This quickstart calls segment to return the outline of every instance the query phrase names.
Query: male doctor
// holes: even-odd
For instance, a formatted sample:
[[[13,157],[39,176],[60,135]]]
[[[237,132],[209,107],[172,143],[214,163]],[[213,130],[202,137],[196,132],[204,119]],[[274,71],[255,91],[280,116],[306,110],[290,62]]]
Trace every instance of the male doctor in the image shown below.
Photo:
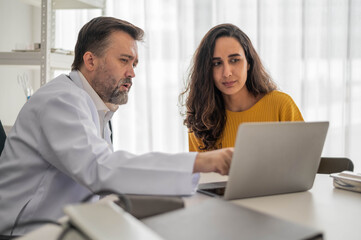
[[[75,58],[69,75],[61,75],[40,88],[23,107],[7,139],[0,161],[0,230],[8,226],[14,226],[15,222],[20,223],[38,219],[57,219],[63,215],[62,209],[65,205],[78,202],[90,193],[105,189],[109,189],[122,193],[171,195],[188,195],[193,193],[198,181],[191,181],[198,178],[192,173],[203,172],[216,172],[227,175],[234,149],[224,149],[202,153],[182,153],[176,154],[152,153],[137,155],[122,151],[113,152],[110,137],[108,122],[120,104],[125,104],[135,75],[134,70],[138,62],[137,43],[143,36],[143,30],[125,21],[109,17],[99,17],[90,21],[80,30],[75,48]],[[21,235],[31,230],[33,227],[14,227],[13,235]]]

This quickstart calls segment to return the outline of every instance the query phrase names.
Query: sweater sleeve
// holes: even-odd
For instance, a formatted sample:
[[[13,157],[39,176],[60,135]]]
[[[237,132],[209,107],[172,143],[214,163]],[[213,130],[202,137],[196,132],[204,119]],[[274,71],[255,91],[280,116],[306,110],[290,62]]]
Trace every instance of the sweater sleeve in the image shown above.
[[[288,95],[284,93],[283,96],[282,104],[280,110],[280,121],[304,121],[303,117],[299,109],[293,99]]]

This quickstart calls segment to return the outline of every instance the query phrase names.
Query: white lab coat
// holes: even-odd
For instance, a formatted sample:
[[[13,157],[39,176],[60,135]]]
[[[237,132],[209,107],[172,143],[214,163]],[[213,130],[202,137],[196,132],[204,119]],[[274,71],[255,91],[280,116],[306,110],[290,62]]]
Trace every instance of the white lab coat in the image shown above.
[[[99,116],[93,101],[83,88],[78,72],[72,71],[69,76],[61,75],[40,88],[23,107],[9,135],[0,159],[0,229],[13,224],[21,209],[26,205],[19,222],[24,222],[36,219],[57,219],[63,215],[62,209],[65,205],[78,202],[88,194],[104,189],[110,189],[122,193],[176,195],[189,195],[195,190],[192,182],[192,171],[195,157],[195,153],[168,154],[162,153],[152,153],[141,155],[136,155],[123,151],[113,152],[108,143],[100,136],[99,121]],[[23,234],[34,227],[17,228],[14,234]]]

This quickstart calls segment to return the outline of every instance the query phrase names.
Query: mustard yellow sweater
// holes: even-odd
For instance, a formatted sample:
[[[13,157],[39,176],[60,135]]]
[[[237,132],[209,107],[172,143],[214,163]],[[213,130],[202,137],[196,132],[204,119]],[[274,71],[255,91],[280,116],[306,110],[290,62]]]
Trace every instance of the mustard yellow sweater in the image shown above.
[[[261,122],[284,121],[304,121],[301,113],[291,97],[287,94],[279,91],[272,91],[259,100],[256,104],[249,109],[245,111],[239,112],[233,112],[226,110],[226,114],[227,120],[223,132],[222,136],[218,141],[216,145],[223,148],[230,147],[234,147],[236,135],[238,128],[239,124],[246,122]],[[200,146],[204,146],[201,140],[196,137],[193,133],[189,133],[189,151],[202,151],[198,149]]]

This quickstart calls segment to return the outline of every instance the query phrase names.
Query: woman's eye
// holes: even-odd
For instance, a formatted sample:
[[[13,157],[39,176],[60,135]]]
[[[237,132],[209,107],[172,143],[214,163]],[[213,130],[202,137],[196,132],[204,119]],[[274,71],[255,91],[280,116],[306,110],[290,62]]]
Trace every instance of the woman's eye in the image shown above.
[[[222,63],[220,62],[214,62],[213,61],[212,66],[218,66]]]
[[[123,63],[127,63],[128,61],[128,59],[123,58],[119,60],[123,62]]]
[[[237,58],[234,59],[231,59],[232,64],[233,63],[235,63],[241,60]]]

